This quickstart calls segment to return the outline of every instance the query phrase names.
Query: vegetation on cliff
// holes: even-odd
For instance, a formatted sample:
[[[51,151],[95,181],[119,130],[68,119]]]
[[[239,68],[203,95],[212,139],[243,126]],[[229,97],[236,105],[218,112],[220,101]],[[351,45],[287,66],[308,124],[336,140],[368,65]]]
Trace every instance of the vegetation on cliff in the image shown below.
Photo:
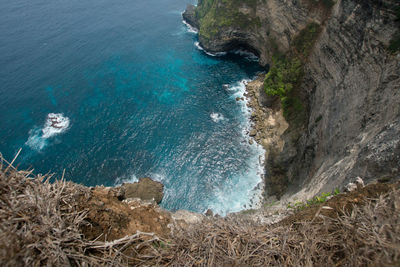
[[[304,65],[312,50],[314,44],[321,30],[321,26],[315,22],[311,22],[295,37],[291,44],[292,48],[290,52],[285,55],[278,53],[273,56],[270,69],[265,78],[264,87],[268,96],[279,96],[285,119],[292,122],[301,123],[304,119],[304,106],[297,94],[296,89],[300,87],[303,74]]]
[[[267,95],[272,96],[278,96],[280,99],[285,119],[288,120],[290,116],[289,115],[293,113],[301,113],[303,110],[303,106],[299,99],[295,97],[291,94],[294,87],[298,85],[302,76],[302,64],[300,60],[296,58],[288,58],[284,56],[274,56],[273,59],[272,66],[268,72],[265,77],[264,85]]]
[[[247,7],[254,13],[257,5],[257,0],[247,0],[243,1],[235,0],[230,1],[226,0],[203,0],[199,2],[198,6],[195,10],[195,18],[199,21],[201,26],[200,28],[199,35],[203,38],[210,39],[217,35],[219,31],[223,29],[223,27],[228,27],[232,25],[245,29],[256,26],[260,26],[261,22],[259,18],[255,16],[249,16],[241,12],[238,7],[245,5]]]
[[[395,53],[400,51],[400,7],[399,5],[396,9],[395,7],[396,23],[398,24],[398,28],[397,32],[393,35],[388,48],[391,53]]]

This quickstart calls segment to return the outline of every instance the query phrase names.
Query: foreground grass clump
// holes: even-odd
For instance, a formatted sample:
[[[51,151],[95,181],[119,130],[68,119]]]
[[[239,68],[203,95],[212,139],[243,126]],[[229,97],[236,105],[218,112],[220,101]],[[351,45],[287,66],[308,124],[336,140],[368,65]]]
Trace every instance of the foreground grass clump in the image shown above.
[[[138,263],[134,256],[150,248],[162,240],[158,238],[154,238],[152,233],[139,233],[109,242],[104,242],[96,240],[86,240],[82,232],[81,226],[91,226],[86,219],[87,210],[80,210],[78,204],[80,200],[85,201],[90,198],[91,192],[90,188],[64,181],[57,181],[50,183],[51,176],[32,175],[30,171],[19,171],[1,157],[0,153],[0,261],[2,266],[125,266],[130,263]],[[126,255],[128,248],[130,256]]]
[[[241,218],[208,219],[200,225],[194,225],[175,234],[173,238],[174,247],[169,248],[172,258],[169,264],[175,265],[234,266],[397,266],[400,260],[400,208],[398,204],[400,200],[400,194],[399,189],[385,193],[374,199],[367,200],[368,192],[372,192],[374,188],[369,188],[363,193],[351,195],[341,194],[335,197],[340,199],[335,202],[334,198],[323,204],[333,206],[330,210],[321,209],[317,206],[303,209],[304,214],[294,215],[275,225],[264,226]],[[347,205],[339,200],[345,197]],[[364,193],[364,204],[360,204]],[[328,210],[331,214],[323,213]]]
[[[28,171],[19,171],[2,159],[0,153],[0,261],[3,266],[397,266],[400,261],[400,192],[399,185],[391,185],[377,184],[355,192],[338,195],[322,204],[331,207],[328,211],[317,204],[303,209],[275,225],[263,225],[247,219],[247,215],[223,218],[219,217],[206,217],[200,224],[176,225],[173,232],[167,239],[158,238],[155,234],[138,232],[111,241],[87,240],[82,233],[80,226],[88,224],[86,210],[79,210],[77,203],[94,197],[90,188],[63,181],[49,182],[49,176],[34,176]],[[92,220],[93,227],[97,222]]]

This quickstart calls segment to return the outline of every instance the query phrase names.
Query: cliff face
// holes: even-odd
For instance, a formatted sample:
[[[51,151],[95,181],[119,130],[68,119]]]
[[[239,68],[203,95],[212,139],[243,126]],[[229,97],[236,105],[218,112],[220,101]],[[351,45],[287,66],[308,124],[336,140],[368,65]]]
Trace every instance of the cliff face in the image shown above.
[[[241,48],[249,49],[259,55],[261,64],[273,63],[272,57],[278,54],[295,55],[299,49],[296,45],[296,41],[310,22],[319,25],[317,37],[310,46],[310,51],[301,55],[303,74],[294,91],[304,106],[305,120],[299,125],[289,119],[289,129],[283,134],[284,146],[280,153],[275,153],[267,159],[267,176],[266,183],[270,194],[282,195],[284,191],[292,193],[299,190],[307,196],[323,191],[328,191],[344,184],[356,176],[360,176],[367,180],[383,177],[400,178],[400,55],[388,51],[389,42],[399,29],[399,22],[396,13],[399,3],[395,1],[338,0],[334,2],[327,0],[258,0],[237,1],[233,0],[201,0],[196,8],[188,8],[184,15],[188,22],[199,28],[199,41],[205,49],[215,52]]]

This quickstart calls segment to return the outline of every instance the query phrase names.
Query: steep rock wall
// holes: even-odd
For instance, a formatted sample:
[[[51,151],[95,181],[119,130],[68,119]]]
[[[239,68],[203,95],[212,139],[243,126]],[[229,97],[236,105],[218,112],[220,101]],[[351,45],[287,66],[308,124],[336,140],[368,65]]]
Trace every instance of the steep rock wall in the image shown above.
[[[295,49],[294,40],[311,21],[320,25],[320,31],[311,51],[303,61],[304,73],[301,84],[295,90],[305,106],[306,121],[300,126],[290,122],[290,128],[281,136],[285,142],[283,150],[280,154],[267,159],[267,174],[266,184],[270,194],[277,194],[275,184],[283,183],[287,193],[291,194],[300,190],[298,196],[308,196],[340,186],[357,176],[361,176],[368,181],[385,176],[399,178],[400,170],[400,55],[388,52],[387,48],[392,37],[399,28],[399,21],[395,19],[399,3],[394,1],[337,0],[333,2],[326,0],[253,0],[240,1],[232,0],[201,0],[196,8],[188,8],[183,17],[193,25],[199,28],[199,41],[205,49],[216,52],[240,48],[248,49],[258,54],[262,65],[270,63],[273,55],[289,53]]]
[[[344,184],[358,175],[368,181],[385,176],[399,178],[400,170],[400,57],[387,52],[387,45],[398,27],[393,13],[395,1],[369,1],[343,0],[337,2],[332,10],[332,14],[317,42],[306,67],[305,76],[301,90],[307,92],[310,110],[307,128],[300,139],[294,163],[289,169],[293,178],[298,180],[304,191],[315,192],[322,190],[331,190],[336,186]]]

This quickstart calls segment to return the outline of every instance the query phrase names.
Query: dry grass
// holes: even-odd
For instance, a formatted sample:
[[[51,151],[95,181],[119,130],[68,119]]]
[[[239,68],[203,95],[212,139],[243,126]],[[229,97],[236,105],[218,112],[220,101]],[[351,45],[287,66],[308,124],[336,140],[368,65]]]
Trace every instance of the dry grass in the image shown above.
[[[139,233],[109,242],[105,242],[93,240],[85,240],[79,228],[86,223],[85,218],[87,211],[77,209],[77,201],[90,194],[90,189],[86,187],[62,180],[50,183],[51,176],[32,176],[31,172],[17,170],[10,164],[2,158],[0,153],[0,261],[3,266],[92,266],[105,265],[112,266],[125,265],[129,263],[141,262],[137,255],[145,256],[144,251],[161,241],[153,233]],[[156,257],[157,253],[153,252],[151,258]],[[123,253],[128,251],[130,256]]]
[[[312,221],[303,222],[298,220],[285,224],[265,226],[238,218],[208,218],[200,225],[195,225],[175,231],[169,240],[164,240],[151,233],[138,232],[120,239],[109,242],[85,240],[79,227],[88,223],[85,219],[86,211],[78,209],[74,203],[90,194],[91,189],[61,180],[50,184],[48,176],[32,176],[30,172],[17,170],[0,157],[0,262],[9,266],[97,266],[101,265],[116,266],[136,265],[145,266],[317,266],[400,266],[400,190],[396,188],[376,199],[371,199],[363,205],[357,206],[335,218],[324,217],[318,212]]]
[[[190,230],[186,229],[174,237],[174,246],[171,250],[171,258],[169,262],[179,266],[190,266],[194,265],[205,266],[359,266],[399,266],[400,260],[400,191],[396,190],[380,197],[379,199],[370,200],[366,206],[355,207],[351,213],[334,218],[316,216],[315,221],[299,222],[288,225],[259,226],[249,222],[224,220],[226,219],[210,220],[200,226]]]

